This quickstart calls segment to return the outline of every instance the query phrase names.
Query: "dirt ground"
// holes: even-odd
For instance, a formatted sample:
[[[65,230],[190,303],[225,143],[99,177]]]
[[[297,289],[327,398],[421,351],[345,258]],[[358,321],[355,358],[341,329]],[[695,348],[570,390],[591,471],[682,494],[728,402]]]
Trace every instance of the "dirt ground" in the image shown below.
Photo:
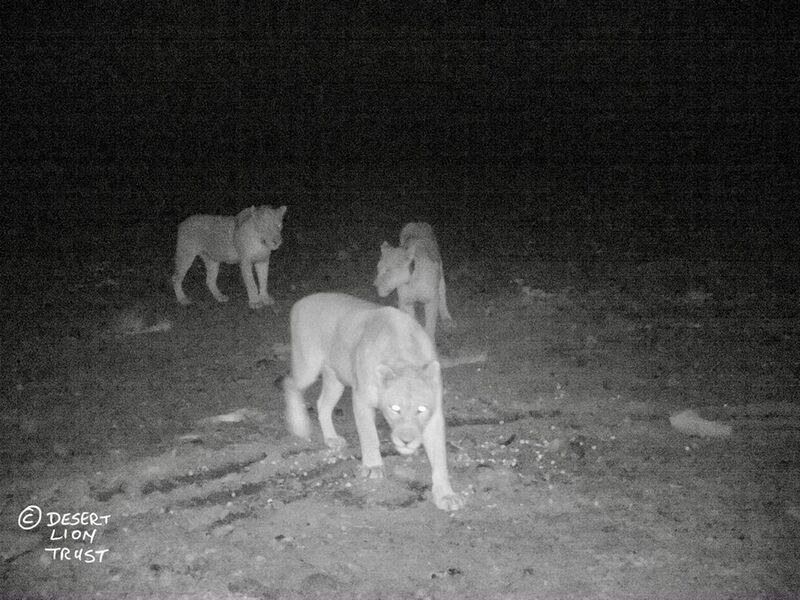
[[[65,233],[57,222],[9,230],[12,253],[3,273],[0,550],[0,589],[5,597],[224,598],[776,598],[800,594],[800,405],[797,400],[800,348],[796,281],[767,260],[740,260],[734,252],[696,254],[709,240],[693,238],[649,253],[648,231],[629,231],[616,241],[543,221],[455,222],[425,214],[439,231],[455,328],[443,331],[439,352],[447,358],[485,353],[487,360],[444,370],[449,465],[454,490],[466,496],[466,508],[450,514],[430,502],[430,470],[422,452],[408,459],[395,455],[381,421],[386,480],[358,480],[356,454],[330,455],[316,430],[311,444],[293,439],[285,432],[278,379],[286,372],[287,315],[293,301],[316,291],[341,291],[377,300],[371,284],[381,240],[393,241],[409,214],[354,218],[364,206],[343,207],[331,223],[289,207],[284,246],[273,255],[270,286],[277,310],[249,311],[237,268],[222,268],[219,285],[232,301],[218,306],[205,288],[199,261],[184,284],[195,303],[186,308],[176,305],[168,280],[176,220],[94,224]],[[688,436],[672,428],[668,417],[687,408],[733,428],[728,438]],[[358,444],[347,394],[337,410],[336,425],[355,454]],[[37,527],[26,526],[37,513],[44,515]]]

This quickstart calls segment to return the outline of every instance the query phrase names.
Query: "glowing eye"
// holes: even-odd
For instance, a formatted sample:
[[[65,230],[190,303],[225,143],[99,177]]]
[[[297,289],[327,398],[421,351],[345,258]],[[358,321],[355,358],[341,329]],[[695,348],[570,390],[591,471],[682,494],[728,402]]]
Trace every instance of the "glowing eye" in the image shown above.
[[[390,408],[393,412],[398,413],[400,412],[401,408],[399,405],[392,405]]]
[[[427,412],[428,408],[425,406],[419,406],[417,410],[418,413],[423,413]]]

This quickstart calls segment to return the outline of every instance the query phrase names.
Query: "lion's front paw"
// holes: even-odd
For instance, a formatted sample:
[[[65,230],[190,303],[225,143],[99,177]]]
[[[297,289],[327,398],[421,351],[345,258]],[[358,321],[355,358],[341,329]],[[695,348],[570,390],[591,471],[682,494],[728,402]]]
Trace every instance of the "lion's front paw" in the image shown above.
[[[217,302],[221,303],[225,303],[229,301],[229,297],[227,295],[219,293],[220,294],[214,294],[214,297]]]
[[[189,306],[192,302],[187,296],[184,296],[177,298],[177,301],[180,305],[185,306]]]
[[[253,300],[249,301],[249,307],[255,310],[267,307],[273,307],[275,304],[275,300],[271,296],[267,295],[268,296],[260,296]]]
[[[459,510],[461,508],[466,504],[466,499],[462,496],[453,492],[452,490],[445,492],[441,492],[433,491],[433,500],[436,507],[442,510],[451,511]]]
[[[373,466],[368,466],[362,464],[360,468],[360,475],[362,478],[373,479],[379,479],[383,478],[385,474],[383,465]]]
[[[347,447],[347,443],[345,439],[339,436],[334,437],[330,437],[324,438],[324,442],[327,447],[333,451],[340,452]]]

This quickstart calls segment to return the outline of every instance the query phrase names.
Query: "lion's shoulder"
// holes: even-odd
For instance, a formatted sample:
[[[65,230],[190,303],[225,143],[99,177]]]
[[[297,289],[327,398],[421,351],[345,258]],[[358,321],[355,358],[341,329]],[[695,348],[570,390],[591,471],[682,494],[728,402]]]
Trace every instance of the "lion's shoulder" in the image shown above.
[[[283,226],[283,218],[287,207],[274,208],[267,206],[253,206],[240,211],[235,218],[235,225],[233,233],[236,246],[244,255],[264,260],[270,251],[279,247],[282,241],[281,233]]]
[[[242,210],[236,214],[234,218],[236,227],[240,227],[255,217],[257,208],[255,206],[251,206]]]
[[[400,236],[400,245],[405,247],[409,240],[416,239],[427,239],[435,241],[436,238],[431,225],[425,222],[409,222],[401,229]]]
[[[439,264],[442,262],[440,252],[437,244],[434,239],[416,238],[408,241],[407,252],[416,259],[422,259],[434,264]]]
[[[375,309],[364,322],[364,328],[361,338],[364,356],[370,360],[390,364],[422,365],[437,359],[436,349],[422,327],[414,317],[395,307],[382,306]]]
[[[436,237],[430,224],[422,222],[413,222],[405,225],[401,231],[400,238],[400,246],[405,250],[407,255],[416,258],[427,259],[435,263],[441,263],[441,259],[438,245]]]
[[[381,246],[381,255],[379,261],[379,265],[387,269],[406,268],[410,259],[405,248],[403,246],[395,247],[387,242],[383,242]]]
[[[235,217],[235,223],[237,228],[241,228],[248,226],[258,230],[270,229],[275,226],[281,226],[287,207],[273,208],[267,205],[261,206],[250,206],[240,211]]]

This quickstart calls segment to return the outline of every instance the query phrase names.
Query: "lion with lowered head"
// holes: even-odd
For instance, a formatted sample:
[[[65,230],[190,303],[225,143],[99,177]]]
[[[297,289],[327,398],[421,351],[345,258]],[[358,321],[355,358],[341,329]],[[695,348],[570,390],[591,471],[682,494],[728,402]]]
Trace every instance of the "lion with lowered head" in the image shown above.
[[[452,319],[447,306],[443,267],[438,245],[432,228],[428,223],[414,222],[405,225],[400,232],[400,246],[395,248],[385,241],[381,246],[381,256],[377,266],[377,275],[373,283],[380,297],[385,297],[397,289],[398,307],[410,315],[415,317],[415,303],[422,303],[424,307],[425,321],[425,329],[434,342],[438,317],[448,324],[452,324]]]
[[[431,466],[433,503],[442,510],[456,510],[463,506],[465,498],[454,493],[449,480],[446,455],[441,372],[435,349],[431,339],[413,317],[393,307],[385,307],[344,294],[322,293],[303,298],[292,307],[290,317],[291,345],[291,374],[283,380],[288,428],[293,435],[310,439],[311,425],[302,393],[322,374],[322,390],[317,403],[317,412],[325,444],[336,451],[347,444],[336,432],[332,420],[332,413],[346,386],[352,387],[353,410],[361,448],[363,477],[382,478],[384,473],[374,412],[379,410],[389,425],[393,444],[400,455],[412,455],[420,446],[424,447]]]

